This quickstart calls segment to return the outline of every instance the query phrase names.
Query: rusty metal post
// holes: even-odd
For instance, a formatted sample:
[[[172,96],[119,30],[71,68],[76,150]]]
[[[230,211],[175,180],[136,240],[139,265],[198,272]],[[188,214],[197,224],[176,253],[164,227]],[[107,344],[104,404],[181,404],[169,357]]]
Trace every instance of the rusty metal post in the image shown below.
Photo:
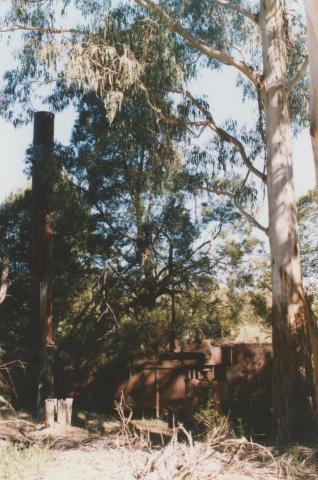
[[[176,310],[175,293],[173,290],[173,283],[171,287],[172,290],[170,295],[171,301],[171,320],[170,343],[170,352],[174,352],[178,351],[178,347],[176,327]],[[169,249],[169,256],[168,260],[169,274],[172,284],[173,282],[174,274],[173,243],[174,242],[170,242]]]
[[[155,402],[156,418],[160,418],[160,389],[157,372],[157,368],[155,368]]]
[[[175,294],[174,292],[170,294],[171,300],[171,331],[170,344],[170,348],[171,352],[176,352],[178,349],[176,327],[176,309]]]
[[[32,290],[31,346],[33,353],[33,368],[32,402],[37,412],[38,417],[42,417],[44,400],[54,396],[54,378],[53,371],[55,346],[54,345],[54,331],[52,309],[53,246],[53,225],[51,201],[56,175],[56,169],[53,158],[54,136],[54,114],[47,112],[36,112],[34,117],[33,155],[32,172],[32,240],[31,263]]]

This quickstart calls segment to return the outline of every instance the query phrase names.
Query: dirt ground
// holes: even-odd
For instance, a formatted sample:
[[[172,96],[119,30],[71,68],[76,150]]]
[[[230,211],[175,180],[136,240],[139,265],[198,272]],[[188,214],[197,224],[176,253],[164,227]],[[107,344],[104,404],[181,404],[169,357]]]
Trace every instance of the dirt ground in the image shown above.
[[[157,468],[151,468],[149,464],[152,454],[140,450],[134,451],[130,451],[126,449],[103,447],[102,442],[83,449],[79,449],[64,451],[54,452],[47,465],[46,470],[41,480],[55,480],[59,479],[68,480],[134,480],[139,479],[156,480],[189,479],[194,478],[202,480],[206,479],[233,480],[250,480],[256,477],[242,472],[226,471],[224,462],[220,459],[210,459],[208,469],[205,467],[204,477],[198,476],[198,472],[192,475],[187,472],[184,476],[180,470],[185,464],[177,465],[177,458],[172,456],[168,459],[162,459],[161,465],[157,465]],[[160,454],[158,451],[158,457],[160,458]]]
[[[211,459],[210,454],[205,460],[201,459],[199,463],[200,455],[196,458],[197,448],[192,453],[187,450],[186,457],[174,451],[175,447],[151,451],[143,449],[131,449],[126,446],[120,445],[116,446],[103,439],[95,439],[90,444],[76,447],[68,445],[66,440],[64,445],[56,449],[49,450],[39,463],[37,468],[31,467],[26,463],[21,470],[20,466],[13,471],[1,473],[1,461],[0,465],[0,480],[7,480],[135,480],[139,479],[148,480],[192,479],[199,480],[217,479],[222,480],[249,480],[261,478],[247,466],[239,470],[231,463],[231,459],[217,453]],[[33,455],[38,455],[40,451],[35,451]],[[275,477],[269,476],[270,480]]]
[[[90,446],[78,448],[70,450],[53,452],[49,459],[41,480],[55,480],[59,479],[66,480],[135,480],[135,476],[133,470],[131,453],[121,449],[109,448],[109,445],[104,446],[102,440]],[[139,452],[140,461],[144,462],[144,455]]]
[[[169,432],[164,424],[145,424],[139,422],[124,426],[119,422],[99,420],[99,424],[94,420],[86,418],[84,424],[91,429],[74,427],[65,432],[61,431],[58,426],[54,428],[46,428],[21,419],[13,419],[0,422],[0,480],[210,480],[214,479],[221,480],[318,480],[318,449],[296,446],[280,451],[252,443],[243,438],[239,439],[231,436],[225,426],[216,428],[206,441],[193,441],[191,435],[180,426],[179,434]]]

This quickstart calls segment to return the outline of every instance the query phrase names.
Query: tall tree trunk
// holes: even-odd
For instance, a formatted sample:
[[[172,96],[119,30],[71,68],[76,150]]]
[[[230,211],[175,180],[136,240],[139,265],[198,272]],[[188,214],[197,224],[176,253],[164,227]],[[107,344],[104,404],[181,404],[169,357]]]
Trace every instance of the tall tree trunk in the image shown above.
[[[304,0],[305,5],[307,22],[307,32],[309,56],[310,76],[310,129],[312,144],[316,176],[317,193],[318,195],[318,4],[317,0]]]
[[[9,265],[9,259],[7,256],[3,258],[2,267],[1,279],[0,288],[0,305],[5,300],[7,293],[8,285]]]
[[[292,160],[292,138],[287,95],[287,54],[283,5],[282,0],[261,0],[260,20],[263,50],[264,78],[263,96],[266,121],[267,166],[268,174],[267,181],[269,216],[269,231],[272,277],[273,327],[273,401],[274,429],[278,441],[285,442],[309,437],[311,433],[316,433],[316,371],[317,355],[315,326],[303,288],[300,261]]]

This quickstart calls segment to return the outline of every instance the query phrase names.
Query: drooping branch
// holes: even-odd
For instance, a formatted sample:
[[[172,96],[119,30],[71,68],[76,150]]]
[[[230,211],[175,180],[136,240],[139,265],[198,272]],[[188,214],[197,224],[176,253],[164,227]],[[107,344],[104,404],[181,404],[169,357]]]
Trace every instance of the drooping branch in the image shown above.
[[[253,71],[250,65],[243,61],[239,61],[234,57],[223,51],[214,48],[208,45],[200,39],[192,34],[184,28],[154,2],[151,0],[135,0],[136,3],[145,8],[150,12],[160,17],[161,19],[172,32],[176,33],[185,39],[193,47],[210,58],[218,61],[226,65],[234,67],[250,80],[256,87],[261,83],[261,77],[259,73]]]
[[[62,28],[43,27],[24,24],[12,23],[12,24],[0,26],[0,33],[11,33],[20,31],[33,32],[50,35],[64,35],[68,34],[77,35],[87,36],[88,32],[85,28],[81,29],[77,28]],[[144,31],[144,29],[141,25],[141,27],[137,27],[114,31],[107,30],[105,34],[105,38],[113,40],[134,34],[140,33]]]
[[[123,238],[127,238],[129,240],[134,243],[138,240],[134,237],[125,232],[119,228],[113,225],[108,218],[104,211],[98,203],[93,204],[98,211],[102,219],[113,232],[119,235]]]
[[[268,236],[268,228],[267,228],[262,225],[248,212],[245,209],[240,203],[238,198],[237,195],[226,190],[219,188],[212,188],[207,191],[209,191],[216,194],[221,196],[225,196],[231,199],[237,209],[241,214],[244,217],[248,220],[248,222],[252,224],[252,225],[260,230]]]
[[[140,88],[144,91],[146,99],[148,105],[163,122],[170,125],[182,127],[186,127],[191,134],[194,135],[189,128],[190,126],[197,127],[202,127],[200,134],[195,138],[198,138],[202,132],[209,124],[208,120],[203,121],[178,119],[175,115],[171,114],[168,115],[163,112],[163,109],[154,104],[150,99],[148,91],[146,87],[141,83]],[[181,94],[183,92],[175,91],[175,93]]]
[[[243,162],[248,169],[265,183],[266,183],[267,178],[266,174],[257,169],[252,163],[249,158],[242,143],[235,137],[217,125],[208,109],[203,106],[198,100],[194,98],[192,94],[188,91],[183,92],[200,111],[206,116],[207,120],[205,121],[188,121],[180,120],[174,117],[165,115],[162,110],[153,104],[150,99],[147,91],[144,86],[143,89],[146,94],[148,104],[164,122],[172,125],[190,127],[188,126],[202,127],[204,130],[207,126],[216,133],[224,141],[230,144],[238,150],[241,156]]]
[[[308,54],[305,58],[303,63],[298,71],[294,77],[290,82],[288,86],[288,95],[294,89],[298,82],[302,79],[306,72],[308,68],[309,64],[309,59]]]
[[[38,33],[49,34],[84,34],[88,33],[83,30],[68,28],[57,28],[59,29],[51,28],[37,27],[35,26],[19,24],[13,23],[14,24],[10,25],[0,28],[0,33],[9,33],[17,31],[27,31],[31,32],[33,31]]]
[[[1,284],[0,285],[0,305],[5,300],[7,293],[8,286],[9,266],[9,261],[8,257],[4,257],[2,264]]]
[[[257,14],[253,14],[253,13],[230,2],[226,0],[214,0],[217,4],[228,9],[238,13],[244,16],[250,20],[254,23],[259,26],[259,22],[258,19],[259,15]]]
[[[203,106],[197,99],[195,99],[189,91],[186,91],[185,94],[191,101],[207,118],[209,122],[208,127],[213,131],[224,141],[236,148],[239,152],[243,162],[249,170],[259,178],[266,184],[267,176],[255,167],[250,160],[248,156],[242,143],[235,137],[217,125],[208,109]]]

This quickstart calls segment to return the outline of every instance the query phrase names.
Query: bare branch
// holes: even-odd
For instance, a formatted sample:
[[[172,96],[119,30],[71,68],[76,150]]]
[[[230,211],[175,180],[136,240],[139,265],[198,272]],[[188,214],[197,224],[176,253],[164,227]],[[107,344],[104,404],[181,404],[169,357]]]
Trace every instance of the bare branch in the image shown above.
[[[288,86],[288,95],[293,90],[298,82],[302,79],[306,72],[309,65],[309,59],[308,54],[305,58],[303,63],[298,71],[294,77],[291,81]]]
[[[20,24],[15,24],[15,23],[10,26],[3,28],[0,29],[0,33],[7,33],[17,31],[34,31],[39,33],[52,34],[64,34],[68,33],[75,34],[85,34],[86,32],[82,30],[74,29],[67,29],[59,28],[61,29],[45,28],[32,26]]]
[[[238,13],[244,16],[250,20],[258,26],[259,26],[259,22],[258,20],[259,16],[258,14],[254,14],[251,12],[245,9],[231,3],[231,2],[224,0],[214,0],[217,4],[228,9]]]
[[[94,206],[103,220],[113,232],[118,234],[124,238],[126,238],[135,243],[137,239],[133,237],[127,233],[124,232],[120,229],[114,226],[109,220],[101,205],[97,202],[94,202]],[[62,175],[74,188],[82,193],[82,194],[87,195],[88,191],[83,187],[74,181],[65,168],[64,166],[62,169]]]
[[[0,33],[9,33],[17,31],[24,31],[55,35],[71,34],[82,35],[87,35],[88,33],[85,29],[63,28],[51,28],[39,27],[23,24],[12,23],[11,25],[0,27]],[[117,31],[106,31],[106,38],[111,39],[115,39],[121,36],[126,35],[130,35],[140,33],[144,31],[144,27],[135,27],[135,28],[119,30]]]
[[[254,226],[260,230],[268,236],[268,228],[267,228],[262,225],[248,212],[243,208],[238,199],[236,195],[232,193],[222,189],[216,188],[211,189],[207,190],[218,195],[225,196],[231,199],[237,209],[241,214],[243,216]]]
[[[250,65],[243,61],[239,61],[234,57],[220,50],[214,48],[208,45],[185,29],[169,15],[160,8],[156,3],[151,0],[135,0],[136,3],[145,8],[152,13],[159,16],[171,31],[178,34],[188,41],[189,44],[193,47],[209,57],[218,61],[226,65],[232,66],[238,70],[244,75],[257,87],[262,81],[259,73],[253,71]]]
[[[267,176],[256,168],[249,159],[244,147],[242,143],[235,137],[220,127],[216,125],[216,124],[210,112],[196,99],[192,95],[189,91],[186,91],[185,94],[192,102],[207,118],[209,122],[208,127],[213,131],[224,141],[228,143],[234,147],[238,150],[241,156],[243,162],[249,170],[259,178],[266,184]]]
[[[201,127],[202,129],[198,136],[202,135],[202,130],[206,128],[209,124],[209,121],[199,121],[179,119],[173,115],[167,116],[162,110],[162,109],[155,105],[150,99],[148,91],[146,87],[141,83],[140,88],[144,91],[146,98],[147,103],[150,108],[156,113],[161,120],[170,125],[183,127],[187,127],[191,126],[196,127]],[[177,91],[175,92],[180,94],[183,92]],[[189,132],[194,135],[192,131]]]
[[[126,238],[134,243],[138,240],[125,232],[123,232],[120,228],[116,227],[110,222],[101,206],[97,203],[99,202],[94,202],[95,207],[98,211],[103,220],[113,232],[119,234],[121,237]]]
[[[249,159],[243,145],[238,139],[221,128],[217,126],[210,112],[196,99],[192,95],[189,91],[183,92],[202,113],[207,117],[207,121],[190,121],[180,120],[174,117],[167,117],[162,111],[162,110],[153,104],[150,99],[146,88],[143,85],[142,88],[145,92],[148,105],[154,110],[163,121],[169,124],[183,126],[187,127],[192,126],[201,127],[199,137],[207,126],[216,133],[217,133],[220,138],[230,144],[238,150],[244,163],[248,169],[265,183],[266,183],[267,178],[266,174],[258,170]]]

